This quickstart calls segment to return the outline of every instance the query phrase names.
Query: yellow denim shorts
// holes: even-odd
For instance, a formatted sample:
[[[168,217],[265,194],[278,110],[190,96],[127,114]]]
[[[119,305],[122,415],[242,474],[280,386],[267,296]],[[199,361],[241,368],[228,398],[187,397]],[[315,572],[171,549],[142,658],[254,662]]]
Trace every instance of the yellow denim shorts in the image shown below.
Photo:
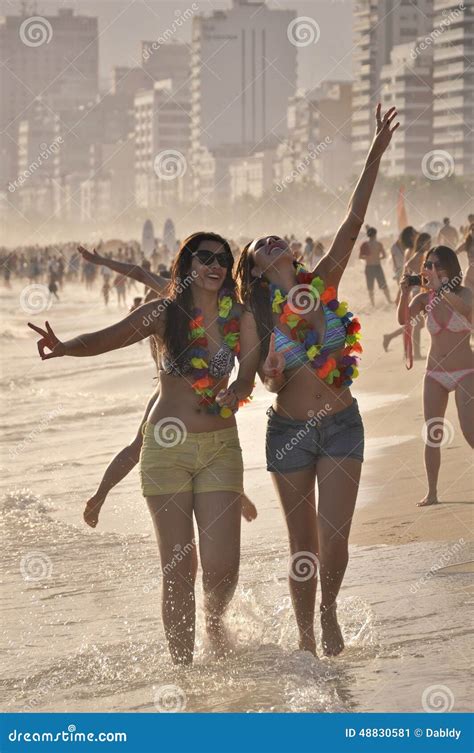
[[[207,492],[224,491],[243,492],[243,467],[242,454],[236,426],[212,432],[194,433],[187,433],[181,421],[164,420],[156,424],[146,423],[143,430],[143,443],[140,458],[140,472],[142,492],[145,497],[174,494],[191,491],[195,494]]]

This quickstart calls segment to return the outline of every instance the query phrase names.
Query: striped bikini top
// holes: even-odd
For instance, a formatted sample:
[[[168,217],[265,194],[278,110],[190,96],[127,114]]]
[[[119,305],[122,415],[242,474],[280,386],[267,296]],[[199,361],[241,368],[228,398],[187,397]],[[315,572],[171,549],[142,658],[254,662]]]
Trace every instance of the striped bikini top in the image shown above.
[[[338,315],[325,305],[321,303],[325,318],[325,322],[326,326],[321,351],[321,355],[326,355],[331,352],[335,352],[345,346],[346,329]],[[277,327],[274,328],[275,338],[275,351],[284,353],[286,369],[290,369],[308,363],[308,358],[304,344],[293,340]]]

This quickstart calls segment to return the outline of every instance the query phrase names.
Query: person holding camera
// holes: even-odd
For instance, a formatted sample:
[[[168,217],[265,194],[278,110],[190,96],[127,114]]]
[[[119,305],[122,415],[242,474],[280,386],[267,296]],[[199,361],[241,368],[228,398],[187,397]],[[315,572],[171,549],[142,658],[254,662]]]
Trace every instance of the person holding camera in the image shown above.
[[[435,246],[428,251],[422,267],[422,274],[418,280],[424,289],[410,300],[411,291],[414,286],[409,274],[405,274],[401,281],[401,294],[398,309],[398,320],[401,325],[413,323],[424,317],[431,337],[431,344],[428,356],[423,389],[423,402],[425,423],[424,434],[425,446],[424,457],[428,488],[427,493],[417,506],[428,506],[438,503],[437,487],[441,458],[444,418],[450,392],[454,392],[459,421],[464,436],[470,447],[474,446],[473,398],[474,394],[474,361],[470,343],[472,308],[472,292],[462,284],[462,272],[456,253],[447,246]]]
[[[431,247],[431,236],[427,233],[420,233],[417,238],[413,249],[408,248],[406,254],[406,259],[404,269],[404,276],[408,280],[407,284],[410,289],[410,299],[415,297],[421,291],[421,273],[425,255]],[[421,339],[421,330],[424,325],[423,319],[419,316],[413,327],[413,356],[415,360],[422,360],[420,341]],[[386,352],[391,340],[403,334],[405,327],[400,327],[393,331],[383,336],[383,347]]]

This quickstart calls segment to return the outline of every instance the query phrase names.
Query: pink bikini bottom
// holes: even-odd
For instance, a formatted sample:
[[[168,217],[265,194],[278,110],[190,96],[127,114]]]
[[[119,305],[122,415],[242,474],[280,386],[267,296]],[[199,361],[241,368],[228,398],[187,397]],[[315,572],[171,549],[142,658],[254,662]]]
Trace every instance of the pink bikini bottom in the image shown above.
[[[474,368],[467,368],[469,369],[464,369],[448,371],[444,370],[427,370],[426,375],[432,378],[442,386],[449,392],[454,390],[462,379],[474,373]]]

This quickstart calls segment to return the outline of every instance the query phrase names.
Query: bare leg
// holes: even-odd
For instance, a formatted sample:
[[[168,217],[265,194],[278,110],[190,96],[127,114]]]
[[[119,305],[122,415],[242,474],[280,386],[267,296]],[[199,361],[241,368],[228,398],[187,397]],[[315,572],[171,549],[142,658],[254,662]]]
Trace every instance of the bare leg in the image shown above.
[[[121,480],[127,476],[136,465],[138,463],[143,440],[142,429],[151,410],[159,395],[159,389],[156,389],[148,402],[137,433],[132,443],[121,450],[113,459],[107,468],[96,492],[87,502],[84,514],[84,519],[87,524],[94,528],[97,526],[100,510],[108,494]]]
[[[162,617],[172,659],[175,664],[191,664],[193,659],[195,632],[195,599],[194,586],[196,571],[196,554],[192,515],[193,511],[193,496],[191,492],[183,492],[178,494],[147,497],[147,503],[152,517],[159,548],[163,577],[162,604]]]
[[[343,579],[348,561],[348,541],[359,485],[361,469],[361,462],[353,458],[336,458],[320,457],[317,463],[317,475],[319,492],[317,521],[320,552],[321,608],[322,644],[325,655],[332,656],[339,654],[344,649],[344,641],[337,621],[336,608],[336,601]]]
[[[203,585],[207,635],[217,656],[223,655],[226,651],[228,644],[222,619],[225,611],[234,593],[238,581],[240,557],[241,495],[228,491],[195,494],[195,515],[199,530],[199,543],[201,563],[203,571]]]
[[[473,399],[474,395],[474,374],[468,374],[458,384],[455,390],[455,398],[461,429],[466,440],[471,447],[474,447],[474,403]]]
[[[390,333],[385,334],[383,337],[383,347],[385,351],[388,351],[388,347],[392,339],[396,338],[403,334],[404,330],[403,326],[399,328]]]
[[[443,438],[441,428],[448,401],[449,392],[435,380],[425,374],[423,392],[423,400],[426,436],[425,440],[424,457],[425,467],[428,484],[428,491],[423,500],[416,506],[427,506],[438,503],[437,492],[437,487],[441,458],[440,444]]]
[[[314,632],[314,617],[317,581],[317,567],[319,550],[315,503],[315,482],[316,476],[314,466],[286,474],[271,474],[283,508],[288,530],[291,558],[289,578],[289,587],[299,632],[299,646],[301,650],[307,650],[316,655],[316,642]]]

